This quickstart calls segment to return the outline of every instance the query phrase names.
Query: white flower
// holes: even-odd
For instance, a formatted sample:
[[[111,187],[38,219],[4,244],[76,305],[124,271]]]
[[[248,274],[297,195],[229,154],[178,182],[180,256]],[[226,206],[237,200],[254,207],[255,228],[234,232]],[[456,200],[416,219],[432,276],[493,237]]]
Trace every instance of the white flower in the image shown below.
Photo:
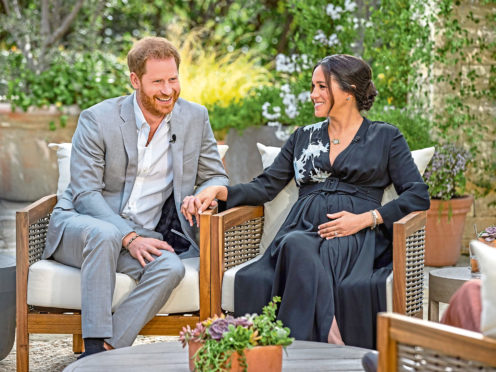
[[[262,106],[262,116],[267,119],[269,120],[273,120],[277,119],[281,116],[280,112],[280,108],[276,106],[273,110],[274,112],[272,115],[269,111],[269,109],[271,105],[269,102],[265,102]]]
[[[339,44],[339,40],[336,34],[332,34],[329,38],[328,41],[328,45],[331,47],[335,45],[337,45]]]
[[[351,12],[352,12],[357,8],[357,4],[354,2],[350,0],[345,0],[345,2],[344,7],[346,11]]]
[[[327,5],[326,10],[326,14],[331,17],[331,19],[335,20],[339,20],[343,11],[343,9],[339,6],[335,6],[335,5],[331,3]]]
[[[310,99],[310,92],[306,91],[304,91],[300,93],[297,98],[299,99],[297,100],[303,103],[304,102],[308,102]]]
[[[319,42],[323,42],[322,41],[327,39],[327,38],[323,31],[322,30],[318,30],[316,35],[314,36],[314,40]]]

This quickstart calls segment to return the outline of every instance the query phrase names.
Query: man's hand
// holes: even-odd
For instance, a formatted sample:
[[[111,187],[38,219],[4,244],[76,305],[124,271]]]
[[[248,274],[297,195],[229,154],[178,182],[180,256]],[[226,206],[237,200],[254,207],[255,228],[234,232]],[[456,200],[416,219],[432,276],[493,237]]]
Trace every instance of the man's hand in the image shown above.
[[[155,261],[153,255],[158,257],[162,254],[161,250],[166,250],[174,253],[173,249],[167,242],[163,241],[153,238],[148,238],[140,236],[133,240],[129,246],[128,249],[131,256],[139,261],[143,268],[149,262]],[[123,245],[126,246],[128,241],[132,238],[131,233],[123,239]]]
[[[199,226],[199,214],[201,213],[210,207],[213,207],[217,205],[216,199],[225,200],[227,199],[227,188],[224,186],[211,186],[206,188],[196,195],[194,196],[188,196],[184,198],[181,208],[181,212],[189,222],[191,227],[193,224],[193,216],[195,216],[198,228]]]

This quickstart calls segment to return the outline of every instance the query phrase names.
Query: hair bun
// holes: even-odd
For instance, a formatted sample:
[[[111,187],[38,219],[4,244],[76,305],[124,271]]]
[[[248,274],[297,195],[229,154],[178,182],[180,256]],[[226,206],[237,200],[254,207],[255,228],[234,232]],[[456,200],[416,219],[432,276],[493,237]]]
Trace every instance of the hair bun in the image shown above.
[[[366,92],[362,100],[357,100],[358,108],[360,111],[363,110],[368,111],[372,106],[378,93],[374,84],[370,79]]]

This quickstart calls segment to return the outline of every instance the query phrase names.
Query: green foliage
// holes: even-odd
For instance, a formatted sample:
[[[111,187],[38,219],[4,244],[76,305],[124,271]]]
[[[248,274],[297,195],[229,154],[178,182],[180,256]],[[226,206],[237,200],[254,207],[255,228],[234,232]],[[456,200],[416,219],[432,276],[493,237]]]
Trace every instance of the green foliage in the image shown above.
[[[470,171],[470,177],[472,181],[478,188],[475,192],[483,195],[495,190],[496,178],[496,129],[496,117],[487,110],[481,114],[480,107],[493,107],[496,100],[496,70],[494,63],[490,66],[483,62],[483,58],[495,59],[496,42],[493,34],[484,32],[470,33],[461,24],[462,19],[466,24],[478,25],[483,19],[488,28],[494,30],[495,19],[494,14],[494,1],[485,1],[484,4],[493,4],[492,12],[488,11],[484,19],[470,11],[464,14],[460,7],[460,2],[454,2],[450,0],[442,0],[439,4],[438,16],[441,22],[439,29],[439,42],[434,51],[437,66],[453,71],[451,75],[439,74],[433,74],[434,81],[448,90],[448,94],[443,95],[439,109],[434,110],[434,115],[437,125],[436,135],[446,142],[464,143],[468,148],[472,156],[476,160],[477,168]],[[481,146],[482,140],[492,139],[490,147],[485,152]]]
[[[421,116],[415,114],[412,110],[402,109],[393,109],[373,108],[366,116],[371,120],[384,121],[397,127],[403,134],[411,150],[416,150],[428,147],[435,146],[436,142],[431,137],[432,126],[431,121]]]
[[[86,0],[69,32],[41,57],[40,52],[44,36],[40,31],[40,1],[27,0],[22,2],[22,19],[1,15],[0,48],[9,51],[8,63],[0,81],[0,99],[6,99],[21,107],[51,103],[67,104],[70,94],[83,108],[106,97],[127,92],[128,88],[110,54],[123,58],[134,39],[152,34],[168,37],[177,42],[177,38],[171,30],[179,24],[185,30],[201,30],[192,50],[214,50],[220,57],[232,52],[260,57],[254,65],[265,66],[271,63],[272,73],[264,78],[266,87],[258,89],[259,81],[234,99],[220,102],[206,102],[214,129],[243,128],[253,125],[304,125],[315,122],[311,104],[300,97],[308,93],[312,67],[324,56],[337,53],[347,53],[360,56],[372,66],[374,82],[379,93],[371,113],[366,114],[372,119],[387,121],[400,127],[412,149],[429,142],[426,133],[428,128],[436,141],[465,144],[476,161],[477,169],[469,170],[470,178],[482,194],[494,189],[496,181],[496,119],[490,109],[496,100],[496,53],[494,0],[470,3],[474,10],[485,9],[486,13],[471,10],[466,1],[440,0],[432,2],[427,0],[285,0],[197,0],[187,1],[159,0]],[[12,45],[27,54],[26,45],[16,45],[16,40],[29,39],[34,60],[50,60],[48,75],[38,74],[33,66],[29,66],[15,53],[9,52]],[[103,61],[102,87],[93,86],[93,71],[98,60]],[[85,55],[83,66],[75,64],[60,47]],[[67,14],[75,1],[59,2],[51,1],[52,6],[59,6],[62,14]],[[58,80],[74,79],[77,90]],[[196,76],[190,76],[187,86],[195,87]],[[216,88],[214,84],[197,90],[202,93]],[[436,87],[436,102],[430,96],[433,83]],[[479,31],[471,33],[466,27],[467,23]],[[224,83],[228,78],[222,78],[224,90],[230,90]],[[235,96],[227,91],[221,94],[226,97]],[[421,138],[415,138],[416,125]],[[115,83],[105,84],[108,76]],[[488,108],[481,114],[480,107]],[[480,146],[483,139],[486,147]]]
[[[100,52],[68,54],[54,60],[50,65],[48,69],[38,74],[28,68],[21,53],[12,52],[7,55],[7,73],[12,77],[6,84],[6,97],[14,107],[19,107],[26,111],[29,106],[41,107],[53,104],[59,107],[66,105],[78,105],[82,110],[104,99],[122,95],[130,91],[127,74],[124,65],[114,57]],[[61,124],[66,123],[66,118],[62,118]]]

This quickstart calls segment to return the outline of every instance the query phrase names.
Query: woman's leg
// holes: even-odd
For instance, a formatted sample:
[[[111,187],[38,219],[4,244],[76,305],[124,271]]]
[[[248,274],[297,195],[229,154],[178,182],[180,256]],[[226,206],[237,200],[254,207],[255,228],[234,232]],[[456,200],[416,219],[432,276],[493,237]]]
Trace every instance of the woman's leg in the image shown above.
[[[334,316],[331,327],[329,331],[328,339],[328,343],[340,345],[344,345],[344,343],[341,337],[341,336],[338,325],[337,324],[336,319]]]

